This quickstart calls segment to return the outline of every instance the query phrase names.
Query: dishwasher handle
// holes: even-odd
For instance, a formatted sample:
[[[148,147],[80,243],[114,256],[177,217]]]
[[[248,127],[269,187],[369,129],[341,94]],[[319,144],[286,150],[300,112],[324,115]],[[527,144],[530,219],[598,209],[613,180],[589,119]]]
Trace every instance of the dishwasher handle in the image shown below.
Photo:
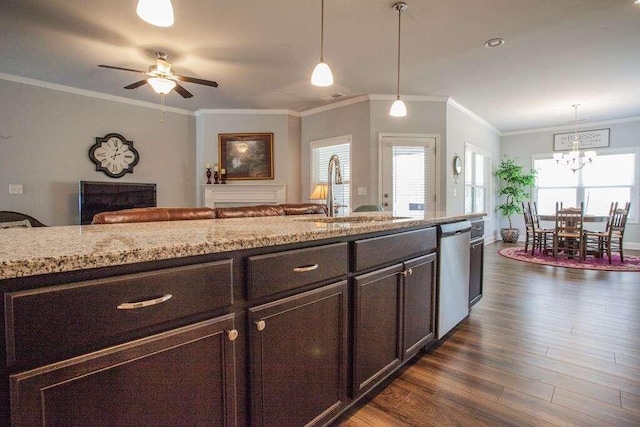
[[[453,236],[472,231],[471,230],[471,222],[467,220],[452,223],[444,224],[439,225],[438,229],[440,238],[444,238]]]

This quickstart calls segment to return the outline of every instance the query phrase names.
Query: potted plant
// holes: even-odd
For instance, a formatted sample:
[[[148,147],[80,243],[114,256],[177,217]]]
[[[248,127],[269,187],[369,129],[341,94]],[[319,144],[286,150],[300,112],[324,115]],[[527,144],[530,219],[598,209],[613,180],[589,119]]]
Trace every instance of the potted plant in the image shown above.
[[[523,173],[523,167],[516,164],[514,160],[504,156],[496,171],[494,172],[494,176],[500,179],[500,187],[498,193],[499,198],[504,196],[504,202],[498,205],[496,209],[505,217],[509,220],[509,228],[501,228],[501,236],[504,242],[511,243],[517,242],[519,235],[519,229],[512,226],[512,215],[522,212],[521,203],[530,196],[526,190],[534,185],[537,171],[533,170],[528,173]]]

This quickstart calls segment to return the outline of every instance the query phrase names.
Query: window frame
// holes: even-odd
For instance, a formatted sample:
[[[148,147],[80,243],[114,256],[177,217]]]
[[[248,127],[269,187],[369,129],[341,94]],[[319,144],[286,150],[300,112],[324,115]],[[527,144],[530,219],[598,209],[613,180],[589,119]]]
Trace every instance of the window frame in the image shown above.
[[[485,159],[485,168],[484,179],[486,184],[483,186],[479,186],[472,182],[470,186],[475,187],[485,188],[485,209],[484,213],[487,215],[486,220],[492,220],[494,213],[493,186],[493,160],[490,151],[469,143],[465,143],[464,155],[463,174],[460,175],[463,177],[463,212],[466,214],[472,214],[476,212],[467,212],[466,200],[467,196],[467,184],[466,167],[467,163],[470,159],[467,156],[467,152],[482,155]],[[475,161],[472,167],[472,178],[475,182]]]
[[[638,194],[640,190],[640,147],[625,147],[627,148],[601,149],[597,151],[598,155],[593,162],[598,162],[598,157],[610,155],[629,154],[633,154],[635,158],[634,182],[631,187],[630,196],[630,213],[627,223],[638,224],[640,215],[638,213],[640,201]],[[582,173],[591,166],[587,164],[584,168],[576,172],[578,174],[576,186],[548,187],[541,187],[551,189],[575,189],[577,202],[578,204],[585,199],[585,188],[599,188],[596,186],[585,186],[583,183]],[[553,153],[532,154],[531,159],[532,167],[535,167],[537,160],[553,160]],[[537,183],[533,190],[533,200],[540,205],[538,195],[539,187]],[[619,188],[627,188],[629,185],[607,185],[606,188],[616,187]],[[557,167],[564,167],[559,165]]]
[[[350,213],[352,209],[353,194],[353,189],[351,184],[353,173],[352,150],[353,150],[352,135],[348,134],[335,137],[324,139],[310,141],[309,146],[309,163],[310,167],[309,180],[309,196],[313,191],[316,185],[321,183],[319,182],[314,182],[314,173],[315,169],[314,158],[314,149],[322,148],[337,145],[349,144],[349,157],[348,162],[350,174],[349,179],[345,179],[343,174],[343,182],[349,185],[348,195],[349,199],[347,209],[341,207],[341,213]],[[340,159],[342,168],[344,160]],[[341,203],[338,199],[337,203]]]

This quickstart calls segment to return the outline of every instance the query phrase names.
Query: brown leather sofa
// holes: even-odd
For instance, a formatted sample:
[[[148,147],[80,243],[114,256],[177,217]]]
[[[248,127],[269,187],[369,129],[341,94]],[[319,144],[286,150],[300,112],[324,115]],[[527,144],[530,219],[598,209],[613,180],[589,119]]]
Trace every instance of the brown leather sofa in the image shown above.
[[[102,224],[125,223],[205,219],[277,216],[311,214],[327,214],[326,204],[304,204],[261,205],[255,206],[216,208],[169,208],[165,207],[147,208],[140,208],[98,213],[93,217],[92,224]]]

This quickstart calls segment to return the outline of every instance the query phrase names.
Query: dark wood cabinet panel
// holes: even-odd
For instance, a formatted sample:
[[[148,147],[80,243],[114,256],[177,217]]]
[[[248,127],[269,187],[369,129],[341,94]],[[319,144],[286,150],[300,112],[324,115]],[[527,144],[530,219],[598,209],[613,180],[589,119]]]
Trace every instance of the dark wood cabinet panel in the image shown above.
[[[250,324],[252,425],[261,426],[300,426],[322,422],[337,414],[346,402],[347,350],[347,312],[348,308],[347,281],[337,283],[249,309]]]
[[[249,300],[254,300],[292,290],[315,283],[341,280],[346,278],[348,263],[347,242],[315,247],[250,257],[248,259],[248,292]]]
[[[387,265],[396,262],[400,262],[411,257],[415,256],[435,250],[437,246],[437,238],[436,227],[430,227],[430,228],[398,233],[390,235],[354,241],[354,257],[355,271],[361,271],[374,267]]]
[[[483,286],[484,240],[482,239],[471,241],[470,250],[470,272],[469,295],[469,306],[470,308],[478,302],[479,302],[482,297]]]
[[[403,293],[404,316],[403,321],[403,359],[406,360],[419,352],[421,348],[435,339],[435,302],[436,280],[436,253],[428,255],[405,262],[404,268]]]
[[[355,294],[353,376],[353,393],[356,397],[371,388],[400,365],[402,357],[400,346],[400,329],[402,321],[400,308],[401,288],[401,273],[404,266],[400,264],[355,277],[354,282]]]
[[[210,425],[231,426],[236,424],[233,342],[228,333],[233,330],[233,315],[227,315],[118,346],[10,376],[12,425],[40,425],[57,426],[80,425],[104,426],[161,425]]]
[[[214,262],[114,277],[108,279],[92,280],[29,290],[5,293],[5,312],[7,364],[32,362],[70,353],[77,354],[125,341],[140,331],[139,336],[148,335],[150,330],[158,331],[159,326],[181,319],[198,316],[221,314],[225,308],[229,310],[233,304],[232,289],[232,260]]]

